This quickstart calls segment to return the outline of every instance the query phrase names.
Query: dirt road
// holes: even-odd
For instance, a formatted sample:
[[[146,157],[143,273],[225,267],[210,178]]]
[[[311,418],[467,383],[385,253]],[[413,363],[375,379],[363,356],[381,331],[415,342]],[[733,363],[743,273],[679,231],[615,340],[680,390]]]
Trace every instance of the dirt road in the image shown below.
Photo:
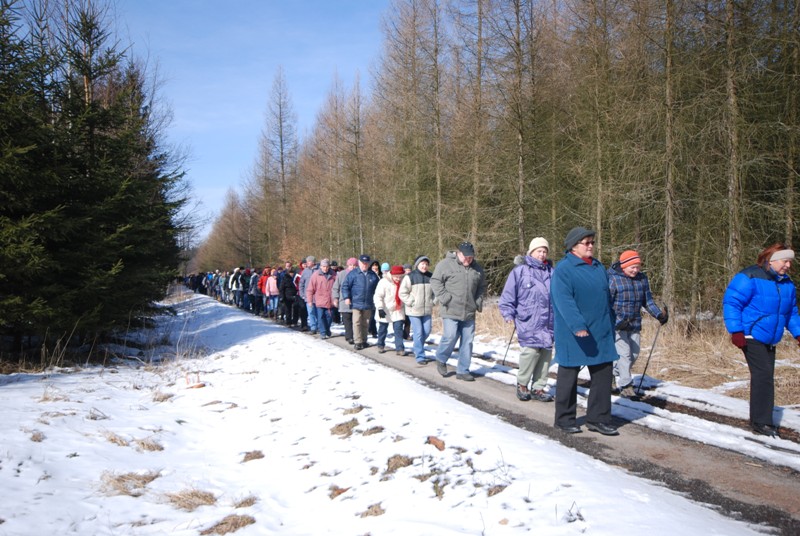
[[[734,452],[660,432],[628,422],[619,421],[621,436],[608,437],[586,431],[580,434],[566,434],[553,427],[553,403],[521,402],[515,396],[513,388],[500,382],[479,377],[474,383],[456,380],[452,366],[450,376],[443,378],[437,373],[435,363],[420,368],[412,357],[398,357],[392,351],[380,355],[375,348],[369,348],[358,353],[417,378],[425,383],[489,414],[496,415],[513,425],[546,436],[578,451],[627,470],[632,474],[658,482],[701,503],[712,505],[728,516],[774,527],[780,534],[795,536],[800,534],[800,474],[793,470],[777,466]],[[334,337],[328,341],[345,349],[353,349],[342,337]],[[579,425],[583,422],[579,412]]]

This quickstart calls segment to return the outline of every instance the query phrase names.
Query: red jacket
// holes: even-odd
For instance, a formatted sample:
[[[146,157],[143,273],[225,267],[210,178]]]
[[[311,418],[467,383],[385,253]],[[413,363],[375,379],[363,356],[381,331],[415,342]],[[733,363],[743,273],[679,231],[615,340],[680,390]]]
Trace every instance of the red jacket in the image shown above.
[[[336,273],[329,269],[327,273],[323,273],[321,269],[315,271],[311,277],[306,290],[306,302],[315,304],[317,307],[329,309],[333,307],[332,292],[332,288],[336,279]]]

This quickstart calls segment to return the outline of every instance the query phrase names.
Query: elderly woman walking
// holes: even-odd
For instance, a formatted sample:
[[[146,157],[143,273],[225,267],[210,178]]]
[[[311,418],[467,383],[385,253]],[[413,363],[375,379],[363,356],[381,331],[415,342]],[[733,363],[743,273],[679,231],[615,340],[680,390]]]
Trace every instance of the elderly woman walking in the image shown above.
[[[595,231],[577,226],[568,232],[565,241],[566,254],[554,269],[551,287],[551,295],[554,311],[555,360],[558,365],[557,384],[555,404],[555,426],[566,433],[580,433],[581,429],[576,422],[578,373],[583,366],[587,367],[591,376],[591,386],[587,406],[586,423],[588,429],[605,435],[618,435],[618,431],[611,423],[611,390],[613,375],[613,363],[619,358],[615,348],[613,315],[606,268],[593,256]]]
[[[527,254],[522,264],[515,266],[508,276],[499,303],[500,312],[506,322],[515,324],[518,341],[522,349],[519,359],[516,394],[518,399],[524,401],[533,399],[543,402],[551,402],[554,398],[545,391],[553,343],[553,311],[550,296],[552,266],[548,260],[549,242],[542,237],[536,237],[530,243]],[[532,393],[529,387],[532,377],[534,381]]]
[[[726,328],[731,335],[731,342],[743,351],[751,375],[750,394],[750,423],[753,431],[758,434],[774,437],[778,436],[778,429],[773,420],[774,398],[774,371],[776,347],[787,328],[800,344],[800,323],[795,286],[788,274],[795,257],[795,253],[784,244],[776,243],[760,251],[755,265],[746,268],[734,276],[727,288],[723,298],[723,314]]]

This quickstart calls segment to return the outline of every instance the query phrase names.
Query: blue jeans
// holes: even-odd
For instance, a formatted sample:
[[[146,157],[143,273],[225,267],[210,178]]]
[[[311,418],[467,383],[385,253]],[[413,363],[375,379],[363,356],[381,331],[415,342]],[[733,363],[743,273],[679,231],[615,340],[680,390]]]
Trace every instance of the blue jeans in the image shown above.
[[[403,332],[404,320],[392,322],[392,326],[394,335],[395,350],[405,350],[403,339]],[[378,329],[377,344],[378,347],[385,347],[385,340],[388,333],[388,328],[389,324],[384,322],[377,322]]]
[[[331,336],[330,326],[331,328],[331,314],[330,309],[326,308],[319,307],[315,307],[317,315],[317,326],[320,336]]]
[[[413,349],[416,360],[420,362],[425,360],[425,342],[430,334],[431,330],[431,315],[424,316],[409,316],[411,324],[413,341]]]
[[[461,321],[448,318],[442,318],[443,334],[436,353],[436,360],[445,364],[452,353],[458,339],[460,338],[458,361],[456,370],[457,374],[465,374],[469,373],[469,367],[471,359],[475,329],[475,319]]]
[[[306,303],[306,306],[308,314],[308,324],[311,331],[318,331],[318,323],[317,308],[314,304]]]

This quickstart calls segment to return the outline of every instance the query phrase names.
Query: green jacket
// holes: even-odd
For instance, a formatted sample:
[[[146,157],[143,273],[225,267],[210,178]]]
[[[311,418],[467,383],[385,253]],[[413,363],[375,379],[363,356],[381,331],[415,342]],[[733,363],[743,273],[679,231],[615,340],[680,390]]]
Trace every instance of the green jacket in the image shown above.
[[[440,312],[442,317],[461,321],[465,320],[474,319],[476,311],[481,311],[483,298],[487,285],[483,269],[474,259],[471,264],[466,267],[459,261],[455,252],[448,252],[444,259],[437,264],[430,282],[433,291],[437,301],[440,305]]]

